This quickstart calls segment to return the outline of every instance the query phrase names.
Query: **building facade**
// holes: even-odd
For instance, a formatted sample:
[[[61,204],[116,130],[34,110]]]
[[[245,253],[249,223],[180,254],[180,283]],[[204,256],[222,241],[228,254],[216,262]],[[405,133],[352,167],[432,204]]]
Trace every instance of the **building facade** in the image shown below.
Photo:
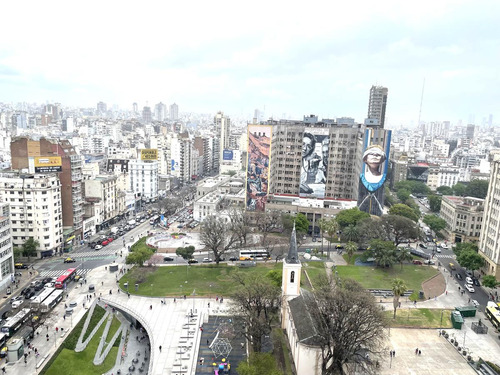
[[[62,252],[63,246],[63,233],[61,187],[59,179],[55,174],[31,174],[11,172],[0,174],[0,193],[2,202],[10,204],[12,235],[13,245],[20,248],[30,237],[38,242],[37,257],[51,256]]]
[[[14,263],[12,239],[10,215],[10,207],[8,203],[0,203],[0,278],[0,290],[2,289],[11,283],[11,276],[14,272]]]
[[[385,120],[386,108],[387,104],[388,90],[386,87],[378,86],[371,86],[370,93],[367,119],[374,119],[378,120],[378,125],[383,128],[385,124]]]
[[[140,196],[143,201],[156,200],[158,197],[158,161],[147,161],[131,160],[129,163],[129,171],[130,187],[136,196]]]
[[[467,242],[478,243],[483,223],[484,203],[484,199],[469,197],[443,196],[441,204],[440,217],[446,221],[446,226],[445,230],[449,241],[454,242]]]

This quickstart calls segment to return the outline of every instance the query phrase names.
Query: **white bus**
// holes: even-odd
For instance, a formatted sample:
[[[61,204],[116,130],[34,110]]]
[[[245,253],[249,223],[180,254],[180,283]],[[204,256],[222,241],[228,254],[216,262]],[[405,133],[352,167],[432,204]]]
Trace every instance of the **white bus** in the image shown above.
[[[4,333],[10,337],[12,337],[22,326],[29,318],[31,309],[25,308],[20,311],[14,316],[7,320],[0,330],[3,334]]]
[[[241,250],[240,253],[240,261],[253,260],[266,260],[271,259],[270,255],[268,251],[263,249],[260,249],[256,250]]]
[[[30,307],[34,309],[38,309],[41,304],[55,291],[55,288],[44,288],[41,293],[37,296],[32,297],[31,300]]]
[[[51,311],[63,298],[64,292],[64,290],[55,290],[40,306],[40,310],[43,314],[44,313]]]

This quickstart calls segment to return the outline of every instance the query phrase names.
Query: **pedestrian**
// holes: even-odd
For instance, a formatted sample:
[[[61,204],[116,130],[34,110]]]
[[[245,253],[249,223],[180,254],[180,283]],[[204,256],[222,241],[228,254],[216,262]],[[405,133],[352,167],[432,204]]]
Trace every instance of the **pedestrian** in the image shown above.
[[[103,282],[101,284],[103,287]]]
[[[162,350],[162,346],[160,344],[159,349],[160,353]]]
[[[447,296],[448,292],[447,289],[445,293],[446,293]]]
[[[462,290],[461,289],[459,285],[458,287],[458,291]]]
[[[217,302],[219,298],[216,294],[216,302]]]
[[[419,350],[420,349],[416,348],[415,353],[415,355],[418,355]]]
[[[469,303],[470,303],[471,299],[469,297],[468,302]]]
[[[414,304],[415,307],[417,303],[417,302],[415,299]]]
[[[206,343],[207,341],[207,347],[209,344],[209,340],[207,338]]]
[[[150,305],[150,310],[152,310],[152,305]]]
[[[5,375],[6,372],[6,368],[4,367],[3,366],[2,371]]]
[[[418,353],[418,355],[421,355],[421,350],[419,350]]]
[[[399,302],[398,305],[399,308],[401,308],[401,302]]]
[[[395,350],[393,350],[393,357],[395,357]]]
[[[173,302],[176,303],[176,298],[174,298]]]
[[[130,298],[130,293],[128,291],[127,294],[128,298]]]
[[[208,308],[210,308],[210,302],[208,302]]]
[[[47,333],[46,337],[46,341],[49,341],[49,336]]]
[[[109,290],[109,294],[112,295],[112,290]]]
[[[58,332],[58,327],[55,327],[56,333]]]
[[[392,358],[393,354],[391,349],[390,354],[391,359]]]

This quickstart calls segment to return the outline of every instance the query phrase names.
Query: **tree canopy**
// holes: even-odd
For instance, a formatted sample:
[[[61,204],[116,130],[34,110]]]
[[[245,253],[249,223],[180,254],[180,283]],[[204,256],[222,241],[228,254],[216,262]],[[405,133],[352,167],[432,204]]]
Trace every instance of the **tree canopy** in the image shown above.
[[[216,263],[218,265],[222,257],[234,247],[239,238],[237,234],[231,230],[230,226],[221,218],[214,215],[209,216],[202,222],[200,232],[200,240],[213,255]]]
[[[460,243],[456,243],[454,248],[453,250],[456,255],[459,256],[462,251],[473,251],[477,253],[478,251],[478,247],[476,244],[468,242],[458,242]]]
[[[432,212],[436,213],[440,211],[442,198],[436,195],[429,195],[428,198],[429,203],[429,207]]]
[[[466,186],[462,183],[458,183],[454,185],[453,184],[452,190],[453,188],[454,195],[459,196],[465,196]]]
[[[295,217],[295,226],[297,233],[304,234],[308,232],[310,223],[309,222],[309,221],[305,215],[301,213],[297,213]]]
[[[417,215],[412,208],[405,204],[396,204],[389,208],[389,214],[394,215],[402,216],[410,219],[415,222],[418,222],[419,217]]]
[[[386,320],[379,306],[377,306],[372,295],[356,282],[350,279],[342,279],[334,284],[334,281],[326,282],[314,291],[314,298],[304,295],[305,299],[312,317],[317,326],[316,333],[321,349],[321,373],[325,375],[352,373],[355,365],[359,371],[362,367],[367,373],[376,369],[376,361],[367,361],[366,357],[376,358],[384,349]]]
[[[428,195],[430,192],[430,188],[424,183],[419,181],[407,180],[403,180],[405,181],[400,181],[395,184],[395,190],[398,191],[401,189],[409,190],[412,194],[417,195]]]
[[[184,247],[180,247],[176,249],[176,255],[180,256],[184,259],[187,260],[191,259],[195,251],[195,247],[191,245],[191,246]]]
[[[500,283],[496,280],[495,276],[491,275],[484,275],[482,279],[482,284],[486,287],[493,288],[497,287]]]
[[[147,248],[143,247],[131,252],[126,258],[126,264],[134,264],[140,267],[144,265],[144,261],[145,263],[154,253],[153,251]]]
[[[32,237],[30,237],[22,246],[22,254],[24,257],[28,257],[28,259],[32,256],[36,256],[37,252],[37,249],[40,245],[38,241],[37,241]]]
[[[344,228],[350,225],[355,225],[363,219],[371,217],[367,212],[361,211],[356,207],[349,209],[340,211],[336,216],[335,219],[341,228]]]
[[[439,194],[444,195],[453,195],[453,189],[451,187],[443,185],[444,186],[439,186],[436,190]]]
[[[271,353],[261,353],[257,352],[255,353],[251,353],[247,361],[240,361],[236,370],[239,375],[282,375],[283,373],[278,368],[276,361],[274,357]]]
[[[479,269],[484,266],[485,262],[484,258],[476,252],[472,250],[461,251],[457,258],[457,262],[463,267],[469,270],[474,271]]]
[[[485,199],[488,191],[489,181],[485,180],[473,179],[475,180],[470,181],[467,185],[465,189],[465,195],[478,198]]]
[[[446,228],[446,222],[445,220],[434,215],[425,215],[423,219],[423,222],[427,225],[428,225],[431,230],[435,233],[437,233]]]

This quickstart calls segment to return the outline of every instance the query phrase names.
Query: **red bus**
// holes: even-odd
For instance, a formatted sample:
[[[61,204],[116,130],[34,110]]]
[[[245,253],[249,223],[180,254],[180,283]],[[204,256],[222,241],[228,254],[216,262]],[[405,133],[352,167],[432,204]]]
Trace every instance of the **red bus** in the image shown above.
[[[64,272],[66,273],[57,278],[57,279],[54,286],[58,289],[63,289],[69,281],[72,281],[76,275],[77,269],[75,268],[71,268]]]

